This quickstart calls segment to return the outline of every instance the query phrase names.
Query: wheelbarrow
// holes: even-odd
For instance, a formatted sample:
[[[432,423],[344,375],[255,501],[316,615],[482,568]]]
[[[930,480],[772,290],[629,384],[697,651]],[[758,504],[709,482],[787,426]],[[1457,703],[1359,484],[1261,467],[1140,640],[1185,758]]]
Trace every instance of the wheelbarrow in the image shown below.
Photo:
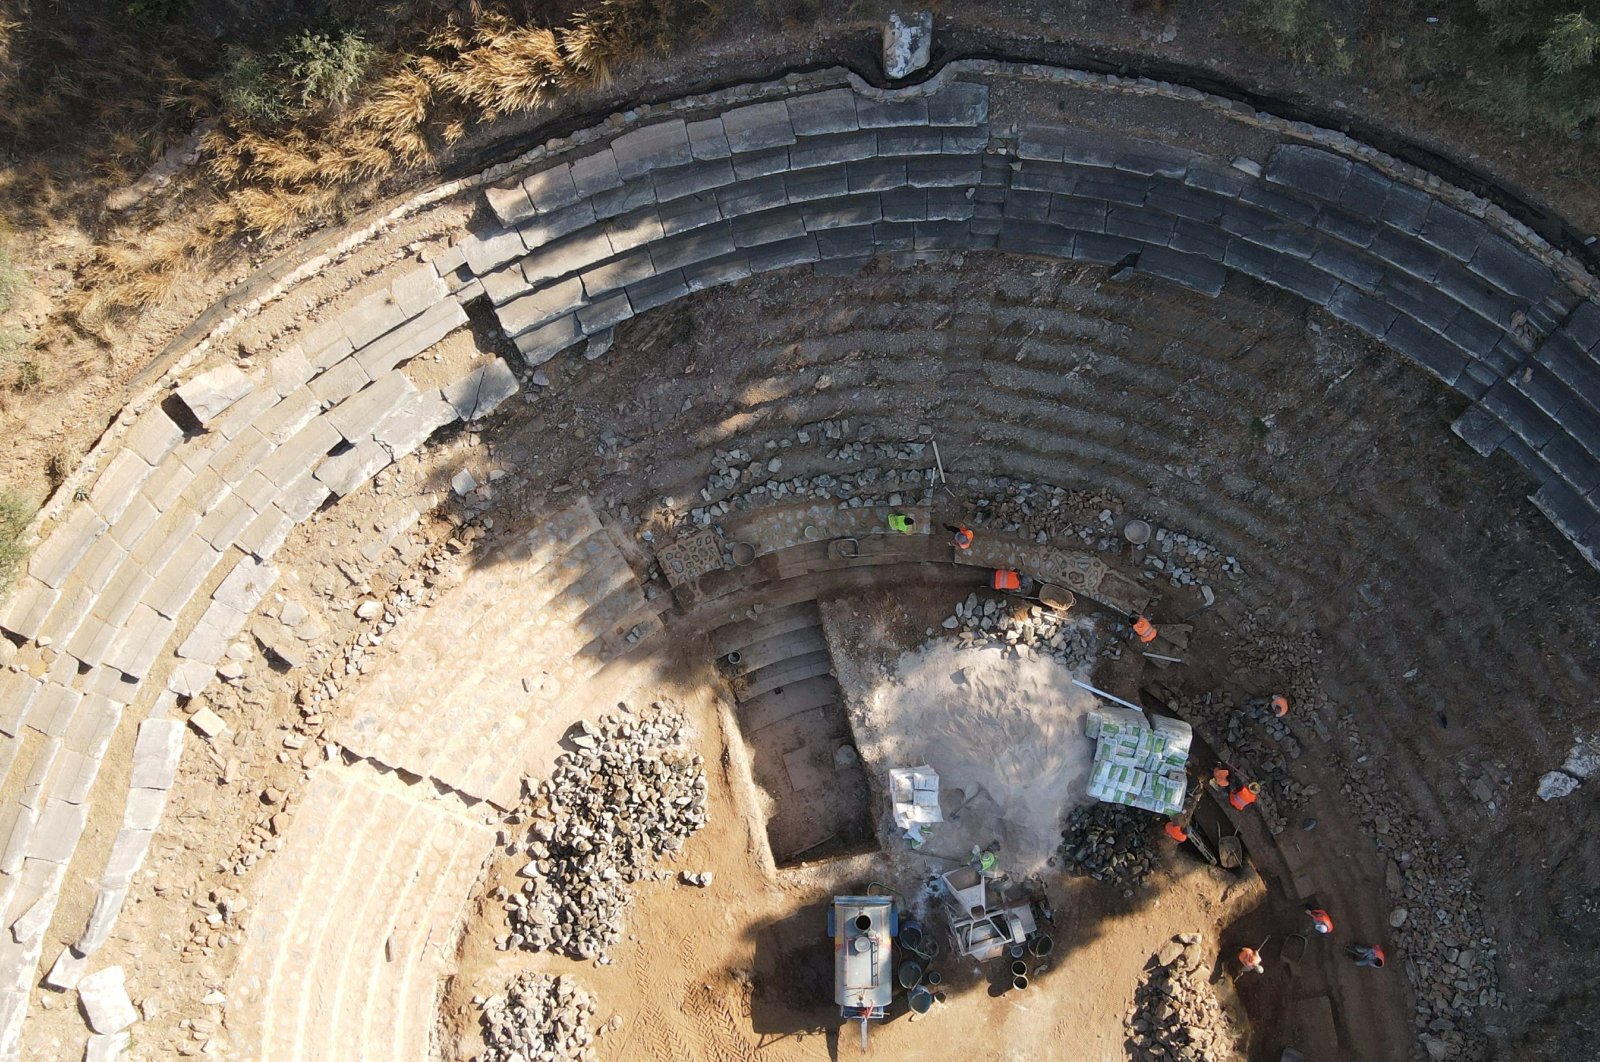
[[[1239,832],[1232,835],[1218,838],[1218,859],[1221,866],[1225,869],[1235,869],[1243,864],[1243,847]]]

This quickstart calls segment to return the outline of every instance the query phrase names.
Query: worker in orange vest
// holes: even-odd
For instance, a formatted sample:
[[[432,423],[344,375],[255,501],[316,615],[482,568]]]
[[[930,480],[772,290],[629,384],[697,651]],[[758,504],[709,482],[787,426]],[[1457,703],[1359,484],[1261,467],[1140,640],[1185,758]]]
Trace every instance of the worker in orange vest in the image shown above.
[[[1271,698],[1271,705],[1275,716],[1279,718],[1285,717],[1289,712],[1289,702],[1286,696],[1279,694],[1274,694]]]
[[[1333,933],[1333,922],[1330,915],[1323,909],[1308,906],[1304,909],[1312,921],[1314,930],[1319,934],[1325,935]]]
[[[993,572],[991,588],[998,591],[1018,591],[1021,587],[1021,576],[1016,570],[997,569]]]
[[[1133,619],[1132,626],[1133,632],[1141,643],[1147,644],[1153,641],[1158,635],[1158,628],[1146,617],[1141,615]]]
[[[1260,786],[1258,782],[1252,782],[1247,785],[1237,785],[1230,791],[1229,802],[1234,809],[1242,811],[1256,802]]]
[[[974,534],[970,529],[963,526],[951,525],[944,525],[946,530],[952,534],[955,547],[962,550],[970,549],[974,541]]]
[[[1264,967],[1261,957],[1255,949],[1248,947],[1241,947],[1237,957],[1242,968],[1241,973],[1252,972],[1264,974]]]
[[[1168,819],[1164,826],[1165,833],[1174,841],[1181,844],[1188,840],[1188,834],[1182,825],[1176,820]]]

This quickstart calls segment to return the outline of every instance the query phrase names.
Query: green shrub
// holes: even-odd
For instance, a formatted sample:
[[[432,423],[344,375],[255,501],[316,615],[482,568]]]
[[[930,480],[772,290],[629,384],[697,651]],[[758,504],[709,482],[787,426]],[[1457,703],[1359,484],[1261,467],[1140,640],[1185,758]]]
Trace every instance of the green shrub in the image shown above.
[[[1320,14],[1323,5],[1311,0],[1248,0],[1245,21],[1248,28],[1260,34],[1275,38],[1287,47],[1296,62],[1342,74],[1350,70],[1353,61],[1346,47],[1346,39],[1336,33],[1332,24]]]
[[[331,33],[307,30],[293,39],[285,53],[287,73],[298,88],[301,105],[309,107],[320,104],[342,105],[348,101],[354,88],[365,78],[379,54],[377,49],[358,34],[346,31]]]
[[[1478,0],[1462,6],[1452,21],[1443,51],[1446,62],[1459,67],[1470,100],[1480,109],[1512,123],[1539,127],[1570,135],[1582,134],[1600,112],[1600,5],[1590,0]]]
[[[176,22],[186,15],[192,6],[192,0],[123,0],[122,9],[125,15],[133,21],[153,25],[168,24]]]
[[[380,54],[376,48],[355,32],[304,30],[268,54],[239,45],[228,49],[221,78],[223,107],[234,117],[254,125],[271,125],[289,118],[297,109],[307,111],[323,106],[347,104],[354,90],[365,78]]]
[[[221,95],[223,106],[230,114],[254,124],[271,124],[282,120],[289,112],[283,86],[277,77],[273,59],[249,48],[236,46],[227,48],[221,80]]]
[[[22,543],[22,536],[33,514],[33,508],[21,497],[9,489],[0,488],[0,593],[4,593],[12,584],[26,556],[26,551]]]

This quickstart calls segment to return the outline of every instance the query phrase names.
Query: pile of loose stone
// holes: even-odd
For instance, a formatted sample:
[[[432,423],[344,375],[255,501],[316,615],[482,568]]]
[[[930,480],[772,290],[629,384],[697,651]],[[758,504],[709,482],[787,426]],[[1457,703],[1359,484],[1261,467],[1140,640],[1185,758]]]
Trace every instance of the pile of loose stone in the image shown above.
[[[961,629],[962,642],[974,645],[998,643],[1014,646],[1025,646],[1052,657],[1072,669],[1086,667],[1094,658],[1099,645],[1091,625],[1039,606],[1030,606],[1024,614],[1018,614],[1013,602],[993,597],[982,599],[975,592],[969,594],[941,624],[947,630]]]
[[[1204,961],[1198,934],[1184,934],[1166,945],[1159,951],[1135,991],[1134,1005],[1127,1022],[1128,1057],[1143,1062],[1208,1062],[1240,1056],[1237,1039],[1212,988],[1198,975]]]
[[[647,717],[613,716],[596,725],[582,723],[568,736],[575,749],[559,758],[552,773],[506,821],[512,825],[528,824],[522,850],[530,859],[519,873],[526,880],[515,893],[498,886],[492,896],[504,903],[511,932],[499,939],[500,949],[552,950],[574,958],[609,961],[605,948],[621,939],[621,915],[629,902],[628,883],[668,875],[649,869],[650,862],[681,851],[684,841],[706,822],[706,782],[702,758],[685,748],[685,723],[679,708],[658,702]]]
[[[1301,825],[1320,787],[1300,781],[1292,775],[1290,764],[1300,759],[1305,751],[1289,724],[1273,715],[1268,698],[1248,698],[1241,702],[1219,694],[1208,694],[1169,701],[1169,708],[1194,727],[1216,751],[1220,761],[1236,770],[1245,781],[1260,782],[1261,789],[1256,807],[1272,835],[1280,834],[1291,825]],[[1293,701],[1298,723],[1309,724],[1309,709]]]
[[[1157,864],[1157,849],[1151,842],[1154,819],[1149,813],[1121,804],[1096,802],[1074,808],[1068,815],[1059,852],[1068,873],[1123,887],[1126,895],[1131,895],[1133,887],[1143,883]]]
[[[484,1001],[481,1022],[485,1051],[476,1056],[477,1062],[552,1062],[572,1060],[587,1062],[596,1058],[590,1026],[596,1002],[569,977],[527,972],[516,975],[503,992]]]

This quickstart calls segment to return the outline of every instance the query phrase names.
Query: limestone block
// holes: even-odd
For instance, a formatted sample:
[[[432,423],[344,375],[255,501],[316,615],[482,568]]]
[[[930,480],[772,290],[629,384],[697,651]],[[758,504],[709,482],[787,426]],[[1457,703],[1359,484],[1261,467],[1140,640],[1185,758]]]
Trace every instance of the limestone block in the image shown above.
[[[103,885],[99,891],[83,932],[74,946],[77,951],[90,956],[105,944],[126,897],[127,887]]]
[[[145,604],[137,606],[121,633],[106,652],[105,662],[125,674],[140,678],[147,674],[176,630],[176,619],[164,616]]]
[[[201,693],[213,678],[215,672],[213,664],[197,659],[181,660],[168,678],[167,690],[180,696],[192,697]]]
[[[278,447],[258,468],[259,472],[282,489],[302,479],[312,467],[342,442],[341,434],[325,419],[319,416],[308,422],[296,433]],[[289,510],[280,497],[278,501],[281,509]]]
[[[212,600],[244,613],[251,613],[278,578],[279,573],[277,567],[249,558],[244,558],[239,561],[212,594]]]
[[[653,169],[686,164],[693,159],[685,123],[680,119],[673,119],[634,129],[618,137],[611,145],[617,165],[619,175],[624,182],[642,175]]]
[[[988,120],[988,85],[968,82],[953,82],[928,98],[929,124],[938,127],[979,127]]]
[[[124,441],[124,445],[152,466],[160,464],[165,457],[170,454],[182,439],[182,430],[161,408],[155,407],[148,410],[137,419]]]
[[[305,519],[318,510],[331,494],[328,488],[311,473],[307,473],[286,487],[275,504],[297,523]]]
[[[48,927],[54,906],[55,896],[47,894],[34,901],[23,914],[14,920],[10,928],[14,939],[20,943],[28,943],[40,937]]]
[[[622,183],[613,152],[608,147],[598,152],[573,161],[570,168],[570,177],[579,197],[585,198],[620,187]]]
[[[314,376],[317,370],[311,363],[298,344],[290,344],[273,358],[268,369],[268,379],[272,388],[280,398],[285,398],[295,392]]]
[[[42,681],[24,671],[0,671],[0,731],[13,739],[18,736],[30,705],[43,687]]]
[[[50,798],[59,799],[74,804],[83,804],[93,783],[99,765],[97,761],[63,744],[52,768],[52,776],[47,785],[46,792]]]
[[[31,639],[39,634],[50,612],[60,597],[60,591],[49,586],[35,576],[30,574],[19,581],[0,612],[0,626],[24,638]]]
[[[144,533],[154,525],[161,513],[142,493],[132,499],[122,516],[110,530],[110,534],[123,549],[132,550]]]
[[[402,373],[388,371],[373,382],[327,412],[323,418],[339,432],[344,439],[353,443],[372,435],[388,416],[404,406],[417,393],[415,388]]]
[[[781,100],[751,104],[731,109],[721,115],[723,130],[730,148],[735,154],[763,150],[795,143],[796,138],[786,103]]]
[[[295,525],[295,520],[275,505],[267,505],[243,532],[236,539],[236,546],[262,561],[270,559],[281,546]]]
[[[532,216],[535,212],[532,203],[519,181],[507,186],[490,186],[485,189],[485,198],[497,218],[505,225],[513,225]]]
[[[385,288],[361,299],[352,307],[340,315],[339,321],[345,335],[357,351],[373,340],[400,325],[406,318],[406,313],[389,289]]]
[[[468,267],[474,275],[481,276],[523,255],[527,250],[517,230],[509,229],[480,238],[475,237],[465,240],[459,245],[464,253]]]
[[[122,449],[115,453],[97,478],[89,496],[89,504],[109,524],[115,524],[136,496],[139,488],[152,471],[152,466],[131,449]]]
[[[496,359],[470,372],[467,376],[442,389],[443,396],[461,420],[469,421],[488,415],[504,401],[518,393],[521,384],[509,365],[502,359]]]
[[[389,453],[381,444],[369,438],[362,440],[345,452],[325,459],[315,470],[314,477],[335,495],[342,497],[357,489],[393,461]]]
[[[132,1042],[131,1034],[127,1029],[111,1034],[92,1034],[85,1045],[84,1062],[121,1062],[129,1057]]]
[[[457,410],[436,390],[430,390],[416,395],[400,410],[388,418],[374,435],[374,439],[397,461],[415,451],[439,428],[457,419]]]
[[[181,756],[184,737],[184,722],[174,719],[146,719],[139,726],[132,758],[131,788],[166,790],[172,786]]]
[[[343,400],[369,383],[371,379],[353,355],[339,361],[311,380],[307,385],[312,394],[325,406],[331,406]]]
[[[28,857],[63,865],[69,862],[85,823],[88,810],[86,805],[68,803],[63,800],[48,800],[42,809],[28,849]]]
[[[375,381],[405,362],[429,349],[457,328],[467,324],[467,316],[459,303],[451,298],[435,303],[419,316],[357,351],[356,357],[366,375]]]
[[[566,163],[561,163],[524,177],[521,184],[537,214],[550,213],[573,204],[580,198],[571,173],[571,166]]]
[[[172,552],[159,570],[150,589],[144,597],[143,601],[161,615],[174,620],[221,560],[222,553],[198,537],[187,540]]]
[[[118,831],[101,878],[102,885],[115,888],[127,886],[142,864],[153,836],[153,828],[133,829],[126,826]],[[158,797],[165,797],[159,791],[138,789],[132,794],[151,794]]]
[[[69,948],[63,948],[60,954],[52,965],[43,982],[48,987],[62,991],[75,990],[87,969],[87,957],[80,954]]]
[[[802,137],[853,132],[859,128],[855,93],[845,87],[794,97],[787,102],[793,130]]]
[[[27,723],[36,730],[53,738],[58,738],[65,734],[73,712],[84,697],[82,693],[60,683],[51,681],[45,684],[29,709]]]
[[[703,161],[726,159],[731,155],[731,149],[720,118],[714,117],[687,123],[686,131],[689,138],[692,157],[696,160]]]
[[[33,832],[37,824],[39,813],[36,809],[20,804],[14,813],[3,852],[0,852],[0,873],[13,876],[20,870],[27,855]]]
[[[585,304],[584,285],[579,277],[572,277],[565,280],[557,281],[513,300],[498,308],[496,314],[507,335],[513,337],[565,313],[570,313]]]
[[[176,394],[200,424],[205,425],[229,407],[254,390],[255,385],[234,365],[221,365],[197,376],[178,388]]]
[[[270,409],[257,418],[253,426],[258,433],[275,447],[283,445],[316,417],[322,408],[321,399],[307,386],[298,386],[287,393]]]
[[[78,986],[79,1001],[91,1029],[100,1034],[117,1034],[138,1020],[138,1014],[127,994],[124,970],[119,966],[110,966],[83,977]]]
[[[529,366],[535,367],[547,361],[560,351],[584,338],[575,313],[565,315],[515,337],[515,344]]]
[[[47,585],[56,588],[61,587],[78,563],[97,539],[108,530],[109,524],[88,505],[78,505],[70,510],[69,515],[35,549],[28,563],[28,572]]]
[[[915,12],[903,19],[898,13],[891,13],[882,31],[882,62],[885,76],[891,80],[903,79],[927,66],[929,62],[933,29],[932,13],[928,11]]]
[[[218,601],[212,601],[178,649],[178,655],[189,661],[201,661],[207,664],[216,664],[227,651],[227,645],[245,626],[245,621],[251,617]]]

